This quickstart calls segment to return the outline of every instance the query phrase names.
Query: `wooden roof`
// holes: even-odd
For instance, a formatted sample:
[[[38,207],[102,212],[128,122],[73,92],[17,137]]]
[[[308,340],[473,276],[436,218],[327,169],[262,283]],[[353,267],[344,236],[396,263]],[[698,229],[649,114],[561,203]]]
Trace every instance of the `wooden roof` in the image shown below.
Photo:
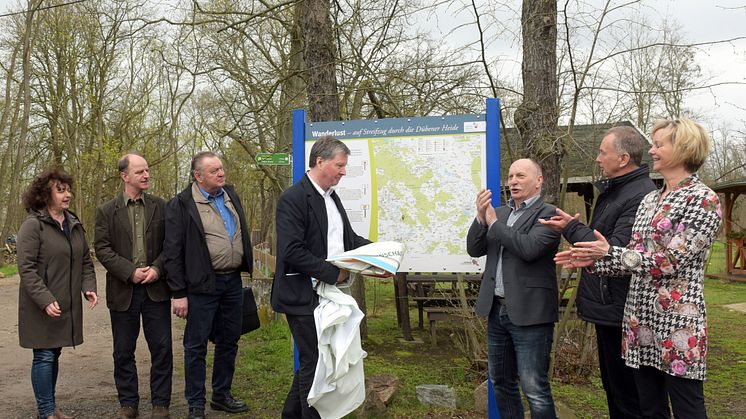
[[[636,129],[650,142],[647,135],[629,121],[620,121],[615,123],[580,125],[575,125],[573,129],[573,138],[563,160],[563,168],[568,170],[568,183],[590,183],[600,178],[600,172],[595,160],[598,153],[599,146],[605,132],[612,127],[622,125],[631,126]],[[513,151],[515,159],[525,157],[520,153],[522,141],[516,128],[507,128],[507,134],[510,147]],[[501,135],[501,174],[506,180],[511,160],[506,139]],[[565,135],[567,131],[567,126],[559,126],[558,131],[558,137]],[[643,156],[642,164],[650,163],[651,159],[646,151]]]
[[[716,184],[712,186],[712,190],[718,193],[746,193],[746,178],[738,179],[737,180],[727,181]]]

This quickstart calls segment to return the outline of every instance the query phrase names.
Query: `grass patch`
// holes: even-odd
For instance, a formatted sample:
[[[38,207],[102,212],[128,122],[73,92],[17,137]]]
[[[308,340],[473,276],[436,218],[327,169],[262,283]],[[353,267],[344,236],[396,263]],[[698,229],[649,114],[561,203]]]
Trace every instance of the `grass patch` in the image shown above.
[[[257,330],[243,336],[239,344],[239,350],[233,385],[235,396],[243,400],[249,405],[251,417],[262,418],[278,418],[291,383],[293,372],[293,354],[290,335],[286,322],[282,320],[265,323]]]
[[[473,371],[462,351],[457,337],[464,327],[456,322],[439,322],[438,327],[438,347],[431,346],[428,330],[417,330],[417,309],[410,309],[414,336],[423,343],[402,342],[396,319],[392,280],[368,280],[367,285],[367,301],[369,336],[362,345],[368,353],[365,363],[366,376],[392,374],[399,378],[399,388],[388,406],[387,417],[406,418],[439,417],[477,418],[485,416],[474,411],[474,390],[485,378],[480,373]],[[746,418],[746,404],[741,396],[746,385],[746,314],[727,309],[723,305],[746,302],[746,284],[707,279],[705,287],[710,333],[708,361],[708,379],[705,383],[705,395],[709,416],[720,418]],[[241,339],[234,389],[236,395],[249,403],[253,418],[275,418],[280,416],[281,409],[292,379],[292,352],[288,328],[284,320],[263,324],[259,330],[245,336]],[[554,379],[552,386],[555,399],[571,409],[578,418],[608,418],[606,399],[597,370],[586,384],[564,384]],[[457,411],[422,405],[417,399],[415,388],[421,384],[448,384],[457,392]]]
[[[746,302],[746,283],[730,283],[718,280],[705,280],[705,292],[708,314],[709,341],[708,350],[708,376],[704,386],[706,402],[709,416],[720,418],[741,418],[746,417],[746,403],[743,398],[743,390],[746,386],[746,313],[727,309],[724,305]]]
[[[591,419],[608,417],[608,411],[605,393],[603,389],[599,373],[596,371],[591,378],[591,382],[585,385],[571,384],[567,384],[555,381],[552,382],[552,390],[554,398],[561,402],[571,410],[578,418]]]
[[[16,275],[18,273],[18,269],[17,265],[4,265],[0,266],[0,273],[2,273],[6,278],[10,276]]]
[[[726,263],[725,256],[726,258],[725,246],[725,242],[716,241],[714,243],[707,261],[706,270],[706,274],[724,274],[726,271]]]

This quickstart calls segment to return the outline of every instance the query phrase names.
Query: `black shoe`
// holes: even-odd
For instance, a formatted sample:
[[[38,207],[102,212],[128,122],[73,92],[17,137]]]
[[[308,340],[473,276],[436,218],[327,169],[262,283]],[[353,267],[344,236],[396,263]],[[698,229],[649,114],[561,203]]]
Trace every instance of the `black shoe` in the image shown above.
[[[194,407],[190,407],[189,410],[188,419],[204,419],[206,418],[204,408]]]
[[[220,400],[213,399],[210,403],[211,409],[216,410],[223,411],[231,413],[239,413],[248,411],[248,406],[242,401],[229,396],[228,398]]]

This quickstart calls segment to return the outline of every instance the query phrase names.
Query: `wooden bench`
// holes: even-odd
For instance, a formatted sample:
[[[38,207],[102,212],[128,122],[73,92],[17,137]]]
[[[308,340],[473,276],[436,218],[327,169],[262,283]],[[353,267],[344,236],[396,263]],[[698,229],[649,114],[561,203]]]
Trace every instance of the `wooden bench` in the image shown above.
[[[468,311],[472,308],[464,308],[449,306],[427,306],[423,308],[423,312],[427,313],[431,338],[432,347],[437,345],[436,322],[446,320],[462,317],[464,316],[464,310]]]
[[[423,313],[425,312],[425,308],[429,307],[433,308],[431,311],[434,311],[434,308],[448,308],[448,307],[455,308],[459,307],[460,303],[458,296],[449,296],[440,294],[442,295],[418,296],[410,297],[410,300],[416,303],[418,311],[418,328],[422,331],[424,327],[423,322]],[[477,295],[470,294],[466,296],[467,303],[471,306],[477,301]]]
[[[458,283],[458,275],[435,275],[431,276],[416,276],[408,277],[407,282],[409,289],[409,300],[415,303],[418,310],[418,328],[422,331],[424,327],[423,316],[424,308],[429,305],[446,306],[458,306],[459,302],[457,285]],[[463,282],[467,290],[467,299],[471,305],[476,301],[479,284],[481,283],[481,277],[474,275],[464,275]],[[445,285],[445,287],[437,286],[439,285]]]
[[[442,293],[457,295],[465,290],[467,295],[475,294],[478,289],[481,275],[477,274],[453,274],[435,273],[425,274],[417,272],[399,272],[395,277],[394,284],[395,290],[397,321],[402,330],[403,338],[408,341],[412,341],[409,310],[410,304],[414,303],[418,309],[419,327],[423,328],[424,307],[430,304],[442,305],[437,298]]]

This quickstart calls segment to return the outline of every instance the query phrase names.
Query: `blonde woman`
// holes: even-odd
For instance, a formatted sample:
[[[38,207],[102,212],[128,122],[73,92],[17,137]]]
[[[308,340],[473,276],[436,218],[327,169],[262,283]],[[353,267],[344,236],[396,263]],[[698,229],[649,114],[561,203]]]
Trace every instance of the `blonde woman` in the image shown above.
[[[643,418],[670,418],[669,399],[675,417],[690,418],[706,418],[703,385],[706,374],[707,340],[707,323],[703,287],[706,256],[716,236],[721,223],[722,213],[718,196],[700,180],[696,173],[704,162],[710,150],[710,138],[702,126],[688,119],[659,121],[653,128],[653,145],[649,152],[653,160],[653,167],[664,179],[664,187],[648,194],[638,208],[630,242],[626,247],[610,246],[602,234],[595,232],[597,241],[575,243],[573,247],[556,255],[556,262],[567,267],[585,267],[600,275],[632,274],[623,320],[622,354],[627,365],[636,369],[634,373],[639,393]]]

